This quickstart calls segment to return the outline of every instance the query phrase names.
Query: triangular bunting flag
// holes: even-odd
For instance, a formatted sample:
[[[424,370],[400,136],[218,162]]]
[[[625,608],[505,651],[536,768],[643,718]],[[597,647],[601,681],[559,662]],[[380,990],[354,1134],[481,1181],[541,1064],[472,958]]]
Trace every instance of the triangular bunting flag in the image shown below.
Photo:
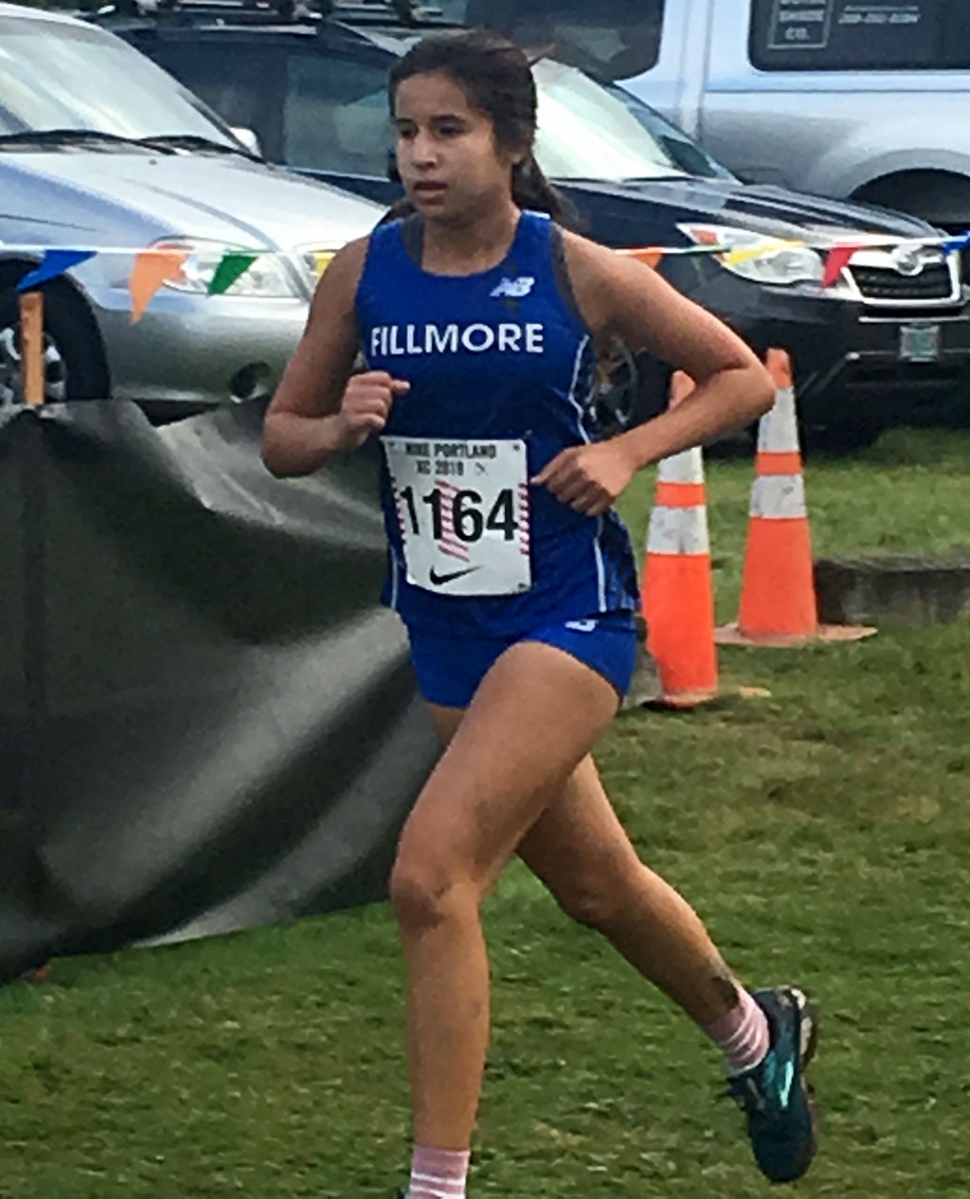
[[[849,263],[857,251],[864,247],[859,244],[835,245],[828,253],[826,260],[824,273],[821,282],[822,288],[830,287],[839,279],[843,270]]]
[[[657,247],[643,247],[630,249],[623,251],[627,256],[632,257],[654,269],[657,267],[664,257],[664,249]]]
[[[186,250],[164,249],[147,249],[137,253],[129,281],[129,290],[132,300],[131,323],[138,323],[151,300],[165,282],[179,277],[182,266],[189,255]]]
[[[764,236],[754,243],[749,245],[738,246],[717,257],[727,266],[738,266],[757,258],[776,252],[794,249],[802,249],[805,245],[804,241],[789,239],[782,239]]]
[[[952,238],[945,242],[942,248],[945,255],[955,251],[962,251],[970,249],[970,231],[969,231]]]
[[[217,295],[225,293],[249,268],[256,259],[260,256],[259,252],[247,251],[227,251],[214,273],[208,288],[208,295]]]
[[[66,249],[52,249],[45,252],[43,259],[37,267],[22,277],[16,288],[17,292],[22,294],[35,289],[65,273],[69,269],[93,257],[96,251],[86,251]]]
[[[315,275],[318,280],[325,272],[335,257],[335,252],[323,251],[316,251],[312,253]]]

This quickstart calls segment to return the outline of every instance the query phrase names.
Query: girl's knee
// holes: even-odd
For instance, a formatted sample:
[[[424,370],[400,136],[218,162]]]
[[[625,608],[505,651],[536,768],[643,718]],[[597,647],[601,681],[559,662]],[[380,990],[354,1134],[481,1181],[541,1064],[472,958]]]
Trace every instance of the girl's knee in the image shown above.
[[[398,923],[403,932],[423,933],[434,929],[449,919],[477,918],[480,896],[471,879],[457,871],[450,871],[429,863],[414,861],[399,857],[392,871],[389,888],[390,898]]]

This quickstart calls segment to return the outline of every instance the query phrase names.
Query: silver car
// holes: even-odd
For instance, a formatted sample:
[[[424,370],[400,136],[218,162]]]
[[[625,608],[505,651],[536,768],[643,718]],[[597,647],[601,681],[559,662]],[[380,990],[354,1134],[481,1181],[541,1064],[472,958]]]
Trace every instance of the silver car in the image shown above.
[[[18,398],[21,384],[16,284],[49,247],[100,251],[45,288],[47,397],[52,400],[114,397],[182,408],[246,399],[271,391],[301,333],[318,271],[335,249],[370,230],[384,211],[379,205],[262,163],[220,120],[164,72],[112,34],[67,17],[0,3],[0,404]],[[188,253],[180,276],[162,286],[140,321],[133,322],[129,279],[138,249],[165,245]],[[208,295],[210,280],[225,251],[234,249],[260,251],[260,256],[224,295]]]

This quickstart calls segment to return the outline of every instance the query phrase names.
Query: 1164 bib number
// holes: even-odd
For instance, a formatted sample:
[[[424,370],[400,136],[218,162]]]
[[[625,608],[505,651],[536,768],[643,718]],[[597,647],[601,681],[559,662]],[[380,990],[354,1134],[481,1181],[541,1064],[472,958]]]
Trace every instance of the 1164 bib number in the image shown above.
[[[382,441],[390,475],[404,547],[408,582],[425,589],[451,595],[502,595],[526,591],[531,584],[529,549],[529,501],[526,443],[516,440],[437,441],[433,439],[384,437]]]

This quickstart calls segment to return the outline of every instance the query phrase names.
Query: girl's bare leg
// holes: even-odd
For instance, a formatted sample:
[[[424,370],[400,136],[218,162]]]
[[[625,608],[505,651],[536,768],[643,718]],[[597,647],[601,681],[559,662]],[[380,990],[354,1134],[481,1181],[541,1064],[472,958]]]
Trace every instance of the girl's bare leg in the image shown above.
[[[584,758],[561,789],[555,801],[546,808],[518,846],[518,854],[547,886],[565,911],[575,919],[600,931],[639,972],[659,987],[701,1026],[710,1026],[738,1003],[738,985],[693,909],[669,884],[642,864],[609,801],[591,757]]]
[[[516,848],[520,857],[547,887],[567,914],[602,933],[634,968],[649,979],[701,1026],[707,1028],[737,1004],[739,984],[689,903],[640,860],[607,796],[592,758],[586,755]],[[440,739],[447,745],[465,715],[460,709],[431,708]]]
[[[526,834],[573,773],[614,716],[618,702],[612,687],[593,671],[557,648],[525,641],[505,652],[483,681],[404,828],[390,885],[408,969],[408,1047],[416,1142],[423,1146],[457,1151],[468,1149],[477,1109],[488,1034],[488,965],[479,917],[479,903]],[[447,735],[445,711],[438,710],[441,732]]]

